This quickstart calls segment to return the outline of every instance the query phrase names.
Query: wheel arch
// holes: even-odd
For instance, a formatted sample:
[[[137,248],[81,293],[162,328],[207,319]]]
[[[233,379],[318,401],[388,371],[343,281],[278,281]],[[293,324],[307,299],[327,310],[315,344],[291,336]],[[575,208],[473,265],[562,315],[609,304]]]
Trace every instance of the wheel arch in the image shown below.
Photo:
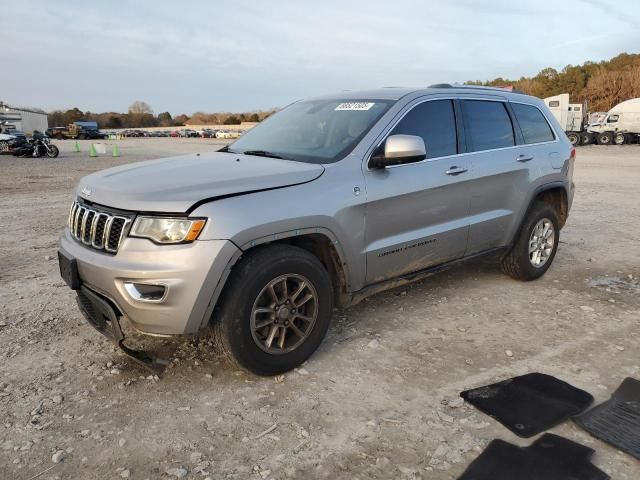
[[[512,244],[520,232],[533,206],[536,202],[541,201],[550,205],[557,211],[561,229],[567,221],[569,211],[568,194],[566,185],[562,181],[557,181],[541,185],[534,190],[525,209],[517,228],[513,235],[510,243]]]
[[[350,287],[349,269],[344,252],[336,236],[329,229],[318,227],[316,228],[307,228],[282,232],[252,240],[240,246],[243,253],[266,245],[285,244],[296,246],[307,251],[320,260],[327,270],[332,279],[336,305],[347,305],[350,298],[348,294]]]

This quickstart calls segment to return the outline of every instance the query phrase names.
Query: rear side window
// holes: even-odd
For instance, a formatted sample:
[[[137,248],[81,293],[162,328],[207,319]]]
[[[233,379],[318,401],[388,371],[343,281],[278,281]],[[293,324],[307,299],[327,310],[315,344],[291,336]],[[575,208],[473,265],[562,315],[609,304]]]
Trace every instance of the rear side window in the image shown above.
[[[553,133],[546,119],[540,110],[533,106],[515,103],[512,103],[511,105],[518,123],[522,132],[525,144],[529,144],[553,141],[554,137]]]
[[[493,101],[471,100],[463,100],[462,103],[465,120],[465,128],[466,136],[472,151],[478,151],[515,146],[513,127],[508,113],[505,106],[502,102]]]
[[[390,135],[400,134],[409,135],[414,135],[422,137],[425,143],[427,158],[432,158],[457,154],[457,140],[456,123],[452,100],[435,100],[421,103],[408,112],[392,131]]]

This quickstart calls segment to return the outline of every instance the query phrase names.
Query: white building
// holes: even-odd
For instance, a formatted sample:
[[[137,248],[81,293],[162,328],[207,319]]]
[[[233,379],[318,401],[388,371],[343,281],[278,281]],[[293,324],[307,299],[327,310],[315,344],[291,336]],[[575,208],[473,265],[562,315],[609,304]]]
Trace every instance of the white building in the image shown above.
[[[47,114],[42,112],[16,107],[11,107],[0,101],[0,124],[12,126],[17,130],[20,130],[27,134],[32,134],[35,129],[43,132],[48,128],[48,121]]]

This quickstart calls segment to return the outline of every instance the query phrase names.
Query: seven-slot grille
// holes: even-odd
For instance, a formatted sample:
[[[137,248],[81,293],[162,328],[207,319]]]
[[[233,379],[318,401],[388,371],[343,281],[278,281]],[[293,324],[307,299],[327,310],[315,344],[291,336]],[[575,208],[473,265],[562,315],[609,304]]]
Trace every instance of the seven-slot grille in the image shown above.
[[[130,218],[116,215],[97,209],[93,209],[74,201],[71,206],[69,216],[68,223],[71,234],[77,240],[88,246],[111,253],[116,253],[126,230],[127,225],[131,222]]]

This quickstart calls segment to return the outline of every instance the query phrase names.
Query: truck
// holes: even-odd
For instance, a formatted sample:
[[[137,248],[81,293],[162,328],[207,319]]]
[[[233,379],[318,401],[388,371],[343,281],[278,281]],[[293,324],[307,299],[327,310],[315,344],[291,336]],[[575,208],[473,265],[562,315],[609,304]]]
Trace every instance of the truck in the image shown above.
[[[587,131],[596,138],[598,144],[603,145],[608,145],[612,144],[621,145],[638,141],[640,138],[640,98],[637,98],[624,101],[613,107],[606,115],[602,121],[594,123],[588,125]]]
[[[567,92],[562,94],[543,99],[545,103],[564,131],[573,146],[592,143],[591,135],[587,132],[584,111],[584,105],[577,103],[570,103],[570,96]]]
[[[65,127],[56,127],[50,128],[45,132],[47,136],[61,140],[64,139],[103,139],[107,136],[96,129],[86,128],[83,126],[73,122]]]

